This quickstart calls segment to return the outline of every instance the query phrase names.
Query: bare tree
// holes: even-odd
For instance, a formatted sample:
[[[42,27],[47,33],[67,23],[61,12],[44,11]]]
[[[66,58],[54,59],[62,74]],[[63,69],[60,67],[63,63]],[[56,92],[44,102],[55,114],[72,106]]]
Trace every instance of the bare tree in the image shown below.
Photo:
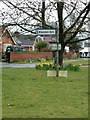
[[[9,10],[4,12],[2,12],[3,20],[3,25],[10,26],[18,26],[25,31],[33,33],[35,32],[35,29],[40,28],[58,28],[59,34],[59,43],[61,43],[61,49],[59,52],[59,63],[62,67],[63,65],[63,55],[64,49],[67,44],[77,42],[84,41],[90,39],[90,37],[86,35],[89,34],[90,34],[90,32],[87,28],[88,21],[90,20],[89,16],[88,15],[90,11],[90,2],[88,2],[84,0],[84,2],[81,1],[83,0],[70,1],[72,0],[67,0],[67,2],[63,1],[55,0],[56,1],[50,0],[47,1],[49,2],[45,2],[45,0],[39,1],[41,0],[32,0],[34,1],[26,0],[15,0],[14,2],[9,0],[7,1],[3,1],[4,4],[9,7]],[[50,23],[53,22],[54,22],[58,24],[58,27],[53,24]],[[8,22],[4,19],[9,18],[9,20]],[[78,37],[79,35],[79,39],[73,39]],[[54,11],[54,15],[53,13]]]

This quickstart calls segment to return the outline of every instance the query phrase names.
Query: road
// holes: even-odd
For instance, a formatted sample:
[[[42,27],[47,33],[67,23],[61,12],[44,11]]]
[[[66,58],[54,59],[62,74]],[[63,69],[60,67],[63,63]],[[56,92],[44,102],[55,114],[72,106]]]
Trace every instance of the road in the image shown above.
[[[3,67],[14,67],[18,68],[29,67],[35,67],[37,65],[33,63],[34,64],[14,64],[10,63],[0,62],[0,68]],[[82,61],[80,60],[69,60],[67,61],[63,61],[66,62],[79,61]],[[83,60],[90,60],[90,58],[86,59],[88,58],[83,58]],[[84,65],[86,66],[90,66],[90,65]],[[83,67],[83,66],[82,65],[82,67]]]
[[[0,62],[0,67],[14,67],[18,68],[29,67],[35,67],[37,65],[33,64],[17,64],[5,63]]]

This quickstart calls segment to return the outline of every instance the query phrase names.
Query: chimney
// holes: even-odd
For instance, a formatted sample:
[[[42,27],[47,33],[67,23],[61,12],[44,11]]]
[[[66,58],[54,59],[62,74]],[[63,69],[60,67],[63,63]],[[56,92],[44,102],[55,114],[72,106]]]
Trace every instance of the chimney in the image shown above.
[[[14,31],[14,36],[18,36],[20,34],[17,30],[15,33]]]

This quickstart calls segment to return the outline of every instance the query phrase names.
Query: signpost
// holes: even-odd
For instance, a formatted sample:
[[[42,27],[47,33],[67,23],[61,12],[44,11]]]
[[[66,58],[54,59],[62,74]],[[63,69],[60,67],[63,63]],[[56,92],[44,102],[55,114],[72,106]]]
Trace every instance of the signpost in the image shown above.
[[[36,32],[36,34],[41,35],[56,35],[56,29],[37,29]]]
[[[37,29],[36,32],[37,35],[56,35],[56,43],[53,43],[52,46],[52,50],[57,51],[57,57],[56,55],[57,62],[57,66],[56,75],[58,78],[58,59],[59,55],[58,54],[58,50],[61,50],[61,44],[58,43],[57,34],[56,33],[56,29]]]
[[[55,51],[57,50],[57,43],[52,43],[51,48],[54,52]],[[58,44],[58,50],[61,50],[61,44]]]

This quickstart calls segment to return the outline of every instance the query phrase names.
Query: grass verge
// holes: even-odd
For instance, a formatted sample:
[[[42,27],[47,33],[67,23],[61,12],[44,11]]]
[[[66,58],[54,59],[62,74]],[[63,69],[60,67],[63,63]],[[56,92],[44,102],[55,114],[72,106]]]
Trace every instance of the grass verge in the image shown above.
[[[47,77],[46,71],[41,70],[37,70],[34,68],[3,68],[2,73],[2,98],[2,112],[3,118],[88,118],[88,68],[80,68],[80,71],[70,71],[68,72],[68,76],[67,78],[59,77]]]

